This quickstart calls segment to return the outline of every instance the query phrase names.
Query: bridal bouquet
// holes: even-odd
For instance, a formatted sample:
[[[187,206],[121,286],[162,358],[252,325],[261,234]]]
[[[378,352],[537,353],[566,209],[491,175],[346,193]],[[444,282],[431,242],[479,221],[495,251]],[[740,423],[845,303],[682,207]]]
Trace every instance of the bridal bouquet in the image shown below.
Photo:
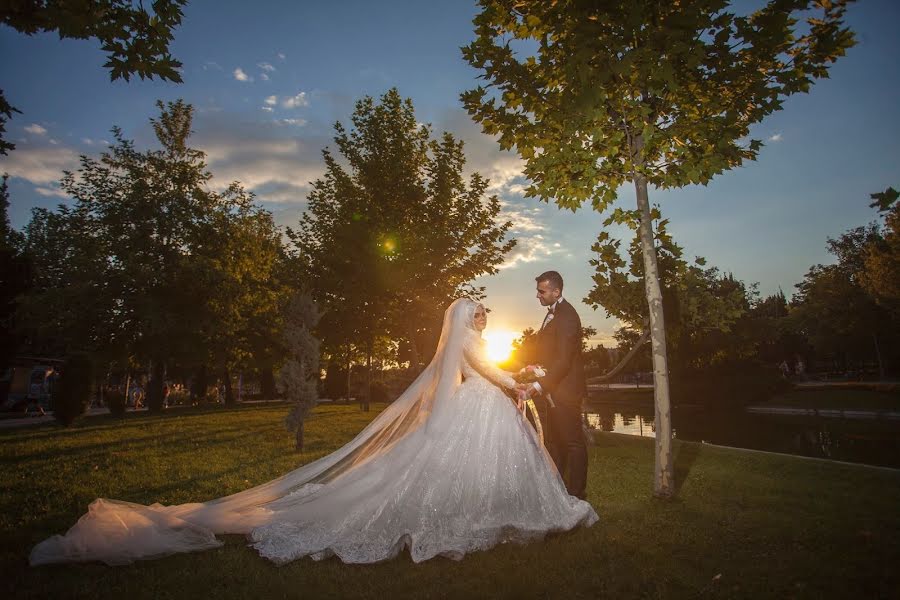
[[[546,376],[546,370],[542,367],[538,365],[528,365],[520,370],[514,377],[517,382],[526,384],[538,381],[538,379]]]

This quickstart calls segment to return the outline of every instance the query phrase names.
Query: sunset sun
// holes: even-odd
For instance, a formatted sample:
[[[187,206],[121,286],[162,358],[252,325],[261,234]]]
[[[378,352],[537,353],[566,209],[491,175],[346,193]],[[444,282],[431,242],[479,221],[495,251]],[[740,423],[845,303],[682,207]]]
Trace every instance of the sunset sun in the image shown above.
[[[512,343],[519,335],[515,332],[503,330],[496,330],[492,331],[484,331],[483,336],[486,342],[487,352],[489,359],[495,362],[499,363],[508,359],[512,350]]]

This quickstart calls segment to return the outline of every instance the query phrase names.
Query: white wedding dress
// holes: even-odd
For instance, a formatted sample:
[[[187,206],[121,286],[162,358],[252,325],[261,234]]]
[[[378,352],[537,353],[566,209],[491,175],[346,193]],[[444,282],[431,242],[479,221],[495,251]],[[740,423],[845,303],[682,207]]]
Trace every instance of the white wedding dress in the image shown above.
[[[523,542],[597,522],[598,516],[590,504],[567,494],[565,485],[533,428],[499,387],[514,387],[514,379],[485,359],[482,339],[472,326],[476,303],[462,298],[447,308],[441,339],[434,360],[409,388],[354,439],[338,451],[265,484],[210,502],[167,506],[156,504],[149,506],[99,498],[64,536],[54,536],[35,546],[30,556],[31,565],[97,560],[114,565],[171,554],[221,546],[216,533],[243,533],[259,554],[280,565],[308,555],[316,560],[335,555],[347,563],[372,563],[391,559],[407,547],[415,563],[440,555],[458,560],[470,552],[487,549],[503,542]]]

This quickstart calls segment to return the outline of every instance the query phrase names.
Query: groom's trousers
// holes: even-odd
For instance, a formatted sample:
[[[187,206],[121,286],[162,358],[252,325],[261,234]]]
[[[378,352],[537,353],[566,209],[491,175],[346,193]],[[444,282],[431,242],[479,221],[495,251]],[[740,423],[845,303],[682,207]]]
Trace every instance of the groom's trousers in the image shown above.
[[[549,408],[550,443],[548,448],[551,456],[565,482],[569,494],[584,499],[586,494],[587,460],[587,448],[582,426],[581,407],[568,404],[557,403],[556,407]]]

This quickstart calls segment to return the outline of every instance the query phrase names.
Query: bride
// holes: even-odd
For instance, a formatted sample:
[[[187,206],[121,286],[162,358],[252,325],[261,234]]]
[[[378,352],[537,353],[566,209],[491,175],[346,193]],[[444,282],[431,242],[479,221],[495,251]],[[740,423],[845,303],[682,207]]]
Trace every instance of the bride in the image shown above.
[[[32,548],[30,565],[94,560],[116,565],[172,554],[222,546],[215,534],[245,534],[259,554],[280,565],[307,555],[317,560],[336,555],[345,563],[372,563],[393,558],[406,547],[416,563],[441,555],[453,559],[506,542],[522,543],[555,532],[593,525],[599,518],[589,503],[569,495],[559,474],[532,427],[502,390],[516,387],[512,377],[486,360],[481,333],[487,322],[484,306],[468,299],[458,299],[446,310],[439,345],[433,360],[406,391],[348,444],[331,454],[257,487],[207,502],[165,506],[158,503],[148,506],[103,498],[92,501],[86,514],[63,536],[55,535]]]

